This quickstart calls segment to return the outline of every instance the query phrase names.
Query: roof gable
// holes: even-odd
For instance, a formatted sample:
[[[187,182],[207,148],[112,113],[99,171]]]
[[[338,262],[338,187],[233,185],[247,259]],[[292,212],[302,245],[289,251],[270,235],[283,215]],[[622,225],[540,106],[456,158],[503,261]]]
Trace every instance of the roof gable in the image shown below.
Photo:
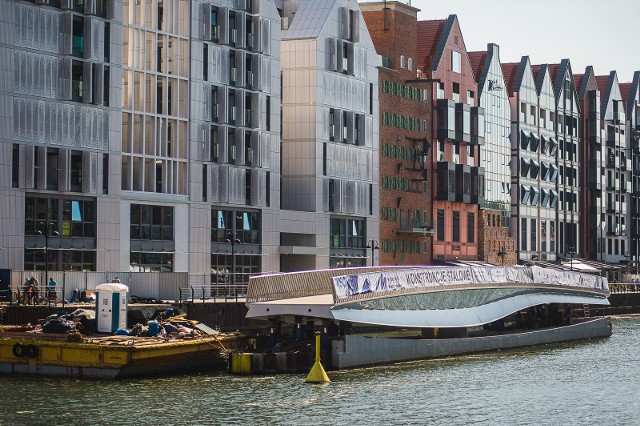
[[[469,60],[471,64],[472,69],[476,83],[480,84],[480,76],[485,65],[485,60],[488,56],[486,51],[479,51],[475,52],[468,52]]]
[[[439,42],[442,37],[442,33],[447,20],[433,20],[429,21],[417,21],[417,61],[418,67],[425,71],[431,70],[431,68]]]
[[[514,91],[515,80],[521,63],[501,63],[502,69],[506,86],[509,93],[513,93]]]
[[[635,71],[633,78],[627,97],[627,107],[626,111],[630,112],[634,110],[635,102],[640,100],[639,94],[640,78],[640,71]]]

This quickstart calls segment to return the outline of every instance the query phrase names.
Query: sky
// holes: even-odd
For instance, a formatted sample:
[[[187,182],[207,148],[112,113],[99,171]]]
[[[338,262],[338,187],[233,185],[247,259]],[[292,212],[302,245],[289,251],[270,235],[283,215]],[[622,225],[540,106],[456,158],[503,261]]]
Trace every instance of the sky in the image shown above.
[[[500,58],[502,62],[519,62],[522,56],[529,55],[532,64],[558,63],[565,58],[570,58],[573,74],[583,74],[587,65],[593,65],[596,75],[607,75],[613,70],[617,70],[620,83],[631,81],[635,70],[640,70],[640,56],[637,52],[640,40],[637,31],[640,14],[640,0],[538,0],[531,2],[519,0],[411,0],[411,5],[421,10],[418,15],[418,20],[446,19],[449,14],[457,14],[466,46],[469,51],[486,50],[487,43],[491,42],[500,45]]]

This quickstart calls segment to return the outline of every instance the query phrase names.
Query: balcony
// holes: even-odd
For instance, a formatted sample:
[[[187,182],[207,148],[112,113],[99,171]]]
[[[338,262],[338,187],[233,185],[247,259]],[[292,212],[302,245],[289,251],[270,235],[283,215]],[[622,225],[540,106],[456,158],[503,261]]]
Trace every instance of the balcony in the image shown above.
[[[634,153],[639,154],[640,154],[640,138],[637,136],[631,138],[631,149]],[[632,132],[637,134],[640,133],[640,132],[636,130]]]
[[[610,236],[618,236],[622,235],[621,229],[620,225],[618,225],[614,227],[608,227],[607,230],[607,235]]]
[[[606,208],[606,213],[614,213],[616,212],[616,208],[615,203],[607,203]]]
[[[455,140],[470,143],[471,141],[471,108],[469,105],[461,103],[455,103]]]
[[[436,200],[447,201],[456,201],[456,189],[455,185],[456,179],[456,175],[455,164],[451,162],[441,162],[436,163],[436,184],[437,182]]]
[[[437,104],[437,114],[438,118],[437,123],[437,136],[439,140],[452,139],[456,138],[456,105],[454,101],[443,99],[438,99]]]
[[[484,109],[480,107],[471,107],[471,144],[484,145],[485,139],[485,116]]]

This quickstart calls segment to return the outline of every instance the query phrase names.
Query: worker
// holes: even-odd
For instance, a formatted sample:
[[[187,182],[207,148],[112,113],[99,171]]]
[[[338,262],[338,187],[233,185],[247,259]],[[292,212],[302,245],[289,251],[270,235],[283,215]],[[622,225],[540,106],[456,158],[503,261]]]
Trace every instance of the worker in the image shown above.
[[[50,277],[47,290],[47,299],[50,303],[53,300],[56,305],[57,303],[57,282],[51,277]]]

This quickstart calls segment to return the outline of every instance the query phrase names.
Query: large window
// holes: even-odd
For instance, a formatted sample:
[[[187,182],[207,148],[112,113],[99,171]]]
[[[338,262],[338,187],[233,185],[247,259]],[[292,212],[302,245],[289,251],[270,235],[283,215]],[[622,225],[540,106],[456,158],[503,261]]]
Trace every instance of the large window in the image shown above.
[[[452,51],[451,54],[451,67],[452,71],[457,73],[461,73],[461,53],[456,51]]]
[[[136,252],[130,252],[130,270],[133,272],[173,272],[173,253]]]
[[[250,276],[257,274],[261,271],[261,255],[252,255],[238,254],[236,251],[235,260],[235,267],[236,275],[232,281],[231,272],[233,269],[233,257],[229,254],[211,254],[211,284],[231,284],[233,281],[236,284],[247,284]]]
[[[131,204],[131,214],[130,237],[133,240],[160,240],[173,241],[173,230],[174,226],[173,215],[173,207]]]
[[[84,200],[69,198],[54,198],[34,197],[26,196],[25,201],[25,239],[47,232],[47,222],[48,224],[48,233],[55,239],[55,243],[50,240],[49,247],[45,250],[44,239],[35,240],[36,249],[25,249],[24,256],[24,270],[45,270],[45,252],[47,258],[46,262],[50,271],[90,271],[95,270],[96,254],[94,249],[88,250],[67,249],[63,250],[56,249],[61,245],[74,247],[74,242],[69,238],[96,238],[96,202],[92,200]]]
[[[94,201],[72,200],[63,200],[63,204],[62,227],[61,236],[80,237],[86,237],[95,238],[96,234],[96,204]]]
[[[250,244],[261,244],[261,216],[259,211],[243,211],[219,210],[213,209],[211,219],[211,238],[212,242],[224,242],[231,237],[228,235],[233,232],[235,236],[241,243]]]
[[[330,222],[331,248],[363,248],[366,246],[365,239],[365,223],[364,219],[331,218]]]

